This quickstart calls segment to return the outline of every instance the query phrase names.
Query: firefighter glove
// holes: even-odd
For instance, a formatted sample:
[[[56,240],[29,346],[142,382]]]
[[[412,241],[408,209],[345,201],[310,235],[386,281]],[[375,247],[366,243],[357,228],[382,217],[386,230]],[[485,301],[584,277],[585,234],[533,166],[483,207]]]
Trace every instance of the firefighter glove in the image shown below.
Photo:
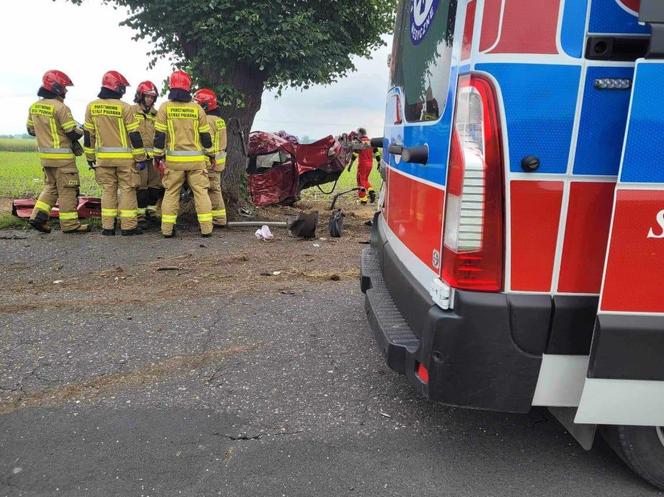
[[[80,143],[77,141],[72,141],[71,144],[71,149],[75,156],[81,156],[84,154],[84,150]]]
[[[141,171],[145,170],[148,164],[147,161],[136,162],[137,169]]]
[[[88,160],[87,162],[89,167],[91,170],[95,170],[96,168],[96,163],[97,162]]]

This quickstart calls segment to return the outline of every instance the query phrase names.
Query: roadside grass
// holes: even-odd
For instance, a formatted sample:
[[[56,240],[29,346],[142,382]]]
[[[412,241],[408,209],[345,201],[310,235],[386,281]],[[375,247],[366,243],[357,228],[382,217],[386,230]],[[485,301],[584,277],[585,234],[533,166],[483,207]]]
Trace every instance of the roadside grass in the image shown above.
[[[4,213],[0,212],[0,230],[9,229],[26,229],[26,221],[13,216],[8,213]]]

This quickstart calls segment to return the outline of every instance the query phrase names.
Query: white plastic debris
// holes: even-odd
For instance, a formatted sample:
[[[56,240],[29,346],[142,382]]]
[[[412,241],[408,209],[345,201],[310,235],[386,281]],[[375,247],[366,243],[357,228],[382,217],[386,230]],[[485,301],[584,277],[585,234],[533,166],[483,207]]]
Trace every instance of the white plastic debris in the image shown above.
[[[272,240],[274,237],[268,225],[263,225],[261,228],[256,231],[255,235],[257,239],[262,240]]]

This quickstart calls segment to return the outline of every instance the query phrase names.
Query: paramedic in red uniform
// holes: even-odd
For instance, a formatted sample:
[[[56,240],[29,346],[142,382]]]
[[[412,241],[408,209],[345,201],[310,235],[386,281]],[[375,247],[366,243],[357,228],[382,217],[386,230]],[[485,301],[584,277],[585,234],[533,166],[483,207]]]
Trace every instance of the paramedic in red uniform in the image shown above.
[[[367,131],[363,128],[358,128],[359,141],[362,143],[360,149],[355,152],[353,159],[358,158],[357,180],[357,184],[360,189],[358,191],[360,202],[365,205],[369,199],[374,204],[376,197],[374,189],[369,181],[369,177],[374,163],[374,158],[380,161],[380,156],[378,150],[371,147],[371,140],[367,135]]]

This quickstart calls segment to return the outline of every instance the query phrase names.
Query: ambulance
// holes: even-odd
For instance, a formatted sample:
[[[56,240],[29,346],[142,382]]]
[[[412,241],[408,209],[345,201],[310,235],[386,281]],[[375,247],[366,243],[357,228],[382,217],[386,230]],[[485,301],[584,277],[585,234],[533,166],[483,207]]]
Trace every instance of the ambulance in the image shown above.
[[[535,406],[546,407],[586,449],[590,448],[601,433],[629,467],[652,484],[664,490],[664,0],[402,0],[398,3],[385,114],[384,136],[373,141],[383,148],[381,207],[374,220],[371,243],[362,253],[361,280],[369,323],[389,367],[403,374],[424,397],[453,406],[525,414]]]

